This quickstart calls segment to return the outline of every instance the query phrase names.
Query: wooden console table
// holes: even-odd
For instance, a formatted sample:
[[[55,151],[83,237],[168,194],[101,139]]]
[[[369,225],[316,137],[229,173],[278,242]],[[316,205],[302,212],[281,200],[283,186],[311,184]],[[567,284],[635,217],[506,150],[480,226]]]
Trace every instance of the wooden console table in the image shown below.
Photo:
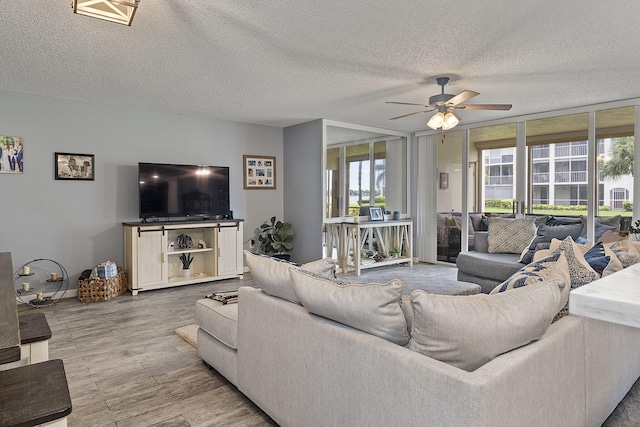
[[[356,270],[356,275],[360,275],[362,269],[377,267],[394,264],[408,263],[413,266],[412,245],[412,220],[391,220],[387,221],[349,222],[341,222],[340,238],[338,244],[338,263],[342,272],[347,272],[348,267]],[[361,251],[374,250],[374,241],[377,248],[377,252],[387,254],[390,248],[395,247],[400,249],[401,255],[395,258],[389,257],[379,262],[363,263],[360,257]]]

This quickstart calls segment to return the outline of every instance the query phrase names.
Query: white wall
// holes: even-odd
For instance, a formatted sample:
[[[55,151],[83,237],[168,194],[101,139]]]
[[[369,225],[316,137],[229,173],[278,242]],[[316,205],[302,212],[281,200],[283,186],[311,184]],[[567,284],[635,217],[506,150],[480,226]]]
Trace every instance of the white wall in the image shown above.
[[[0,91],[0,135],[24,137],[25,174],[0,174],[0,251],[12,252],[14,268],[36,258],[51,258],[62,264],[70,275],[70,288],[75,288],[76,279],[81,272],[109,259],[122,266],[123,256],[122,221],[138,221],[137,162],[147,162],[220,165],[230,167],[231,205],[235,218],[245,218],[245,240],[250,239],[261,223],[272,216],[283,217],[283,131],[278,128],[87,103],[10,93]],[[242,154],[273,155],[277,158],[277,190],[243,190]],[[54,181],[54,151],[95,155],[95,181]]]

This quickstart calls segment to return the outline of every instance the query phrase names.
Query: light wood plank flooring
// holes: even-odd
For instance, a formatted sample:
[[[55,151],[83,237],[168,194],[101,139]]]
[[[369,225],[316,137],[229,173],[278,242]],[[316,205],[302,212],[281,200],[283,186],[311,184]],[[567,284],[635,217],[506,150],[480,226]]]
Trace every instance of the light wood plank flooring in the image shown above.
[[[239,286],[253,284],[250,274],[243,280],[231,280],[141,293],[134,297],[129,293],[106,302],[81,303],[75,298],[64,299],[53,306],[36,309],[19,305],[19,313],[39,310],[45,313],[53,333],[50,343],[50,358],[64,359],[74,410],[68,419],[70,427],[217,426],[276,426],[273,421],[217,372],[206,367],[198,357],[193,347],[173,333],[174,328],[194,323],[195,301],[210,292],[233,290]],[[640,427],[640,380],[606,422],[605,427]],[[455,266],[418,264],[413,267],[427,278],[456,278]]]

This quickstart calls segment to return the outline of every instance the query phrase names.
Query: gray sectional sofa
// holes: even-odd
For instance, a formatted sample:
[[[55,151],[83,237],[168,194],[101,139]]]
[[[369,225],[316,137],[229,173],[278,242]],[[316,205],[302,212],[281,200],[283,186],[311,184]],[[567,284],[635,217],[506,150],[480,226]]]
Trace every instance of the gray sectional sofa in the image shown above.
[[[496,426],[600,426],[626,394],[640,374],[640,330],[569,315],[552,324],[540,339],[500,355],[471,372],[450,365],[379,337],[311,313],[304,306],[250,287],[241,287],[238,304],[224,306],[210,299],[199,300],[196,305],[196,320],[200,327],[198,334],[198,352],[204,361],[223,375],[281,426]],[[451,298],[490,298],[494,296],[477,295],[469,297],[456,296]]]
[[[457,280],[474,283],[481,285],[481,292],[488,293],[496,286],[503,282],[527,264],[519,262],[521,254],[507,253],[489,253],[489,231],[476,231],[474,235],[474,251],[462,252],[456,257],[456,265],[458,269]],[[585,237],[586,233],[584,226],[586,222],[586,217],[551,217],[545,215],[541,216],[528,216],[535,219],[536,226],[547,224],[550,218],[561,226],[546,227],[550,237],[557,237],[561,239],[572,233],[567,230],[567,234],[553,235],[553,230],[571,226],[571,224],[582,224],[582,228],[578,227],[579,231],[577,235]],[[628,230],[631,222],[631,217],[613,216],[615,217],[596,217],[596,236],[598,237],[608,229],[615,227],[615,232]]]
[[[458,269],[457,278],[460,281],[475,283],[481,286],[481,292],[488,293],[498,285],[503,282],[524,266],[519,260],[520,254],[502,253],[488,253],[488,232],[475,232],[475,251],[463,252],[459,254],[456,259],[456,265]]]

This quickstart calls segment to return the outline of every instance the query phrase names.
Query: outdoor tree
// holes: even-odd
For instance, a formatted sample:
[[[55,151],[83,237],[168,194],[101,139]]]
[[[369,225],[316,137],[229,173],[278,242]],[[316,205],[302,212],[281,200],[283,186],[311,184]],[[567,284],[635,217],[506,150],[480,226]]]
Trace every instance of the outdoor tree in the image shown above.
[[[610,159],[604,162],[601,168],[601,174],[604,179],[615,179],[625,175],[633,175],[634,147],[634,137],[622,137],[614,139],[610,152]]]

